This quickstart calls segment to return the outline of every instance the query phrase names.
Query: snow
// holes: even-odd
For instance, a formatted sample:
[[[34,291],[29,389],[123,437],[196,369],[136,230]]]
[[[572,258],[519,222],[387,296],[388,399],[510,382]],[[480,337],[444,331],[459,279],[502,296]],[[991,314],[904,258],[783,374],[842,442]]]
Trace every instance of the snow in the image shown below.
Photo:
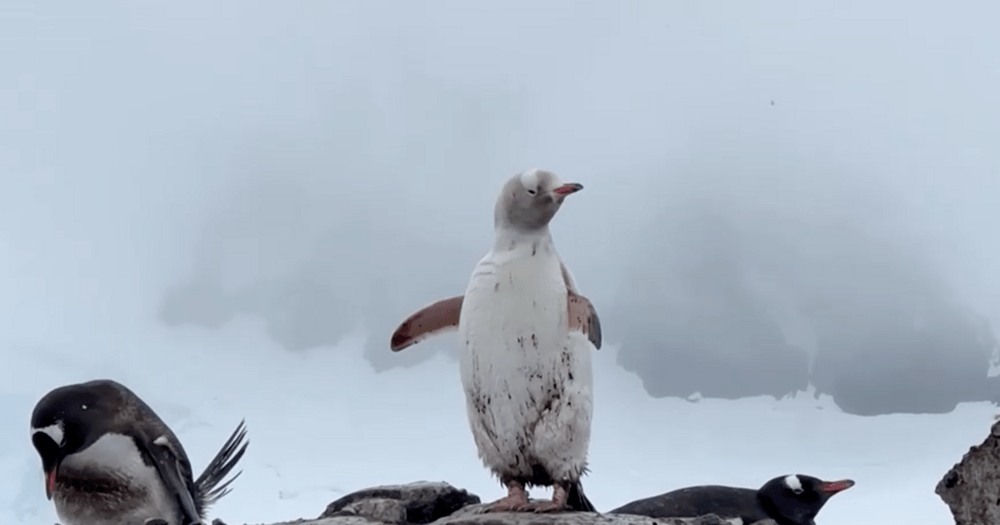
[[[31,446],[29,418],[35,402],[52,387],[97,378],[113,378],[131,387],[160,414],[181,439],[197,472],[204,467],[244,416],[250,445],[233,492],[221,500],[210,513],[230,523],[264,523],[319,515],[328,503],[349,492],[370,486],[423,480],[446,481],[491,500],[502,496],[501,488],[479,462],[467,425],[456,363],[442,355],[416,367],[376,374],[360,355],[366,334],[356,333],[337,345],[294,354],[269,342],[255,320],[243,319],[217,331],[165,328],[152,323],[89,339],[77,333],[54,335],[50,343],[0,342],[6,365],[0,375],[0,414],[10,430],[0,434],[0,468],[11,474],[1,479],[0,523],[55,523],[55,513],[45,497],[40,462]],[[858,523],[949,524],[951,514],[933,492],[935,484],[969,447],[985,438],[996,410],[989,403],[963,404],[950,414],[861,417],[842,414],[828,398],[804,393],[778,401],[765,397],[730,401],[710,399],[652,399],[643,393],[639,379],[615,366],[616,347],[609,344],[597,352],[595,363],[595,421],[591,449],[591,472],[584,482],[585,491],[599,509],[608,510],[629,501],[684,486],[705,483],[757,486],[776,476],[806,474],[828,479],[852,478],[858,485],[834,497],[819,515],[821,525],[854,525]],[[454,344],[451,335],[422,344]]]

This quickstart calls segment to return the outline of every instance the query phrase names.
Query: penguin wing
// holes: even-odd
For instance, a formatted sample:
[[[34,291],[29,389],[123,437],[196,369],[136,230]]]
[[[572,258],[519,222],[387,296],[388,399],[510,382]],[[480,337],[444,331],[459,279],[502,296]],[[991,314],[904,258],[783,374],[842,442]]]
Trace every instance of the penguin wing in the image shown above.
[[[182,452],[178,452],[169,438],[164,435],[155,439],[145,450],[150,457],[165,487],[167,493],[174,496],[181,514],[183,525],[203,525],[192,495],[192,476],[190,464]]]
[[[202,474],[194,481],[195,504],[197,509],[203,512],[211,505],[230,492],[229,486],[243,472],[241,471],[223,483],[223,479],[236,465],[245,453],[248,443],[244,441],[246,434],[245,420],[243,420],[206,468]]]
[[[569,290],[568,295],[569,325],[570,330],[578,330],[585,334],[596,349],[600,349],[602,342],[602,336],[600,320],[590,300]]]
[[[462,306],[465,295],[453,297],[436,302],[418,311],[410,316],[393,332],[390,342],[390,347],[392,351],[396,352],[418,343],[432,336],[450,331],[457,330]]]
[[[584,333],[597,349],[601,349],[602,335],[600,321],[595,309],[590,300],[580,294],[573,277],[565,263],[560,260],[561,273],[568,292],[569,326],[571,330],[578,330]]]
[[[565,263],[561,258],[559,258],[560,264],[560,268],[563,279],[567,290],[573,294],[579,295],[579,291],[576,285],[575,280],[572,274]]]

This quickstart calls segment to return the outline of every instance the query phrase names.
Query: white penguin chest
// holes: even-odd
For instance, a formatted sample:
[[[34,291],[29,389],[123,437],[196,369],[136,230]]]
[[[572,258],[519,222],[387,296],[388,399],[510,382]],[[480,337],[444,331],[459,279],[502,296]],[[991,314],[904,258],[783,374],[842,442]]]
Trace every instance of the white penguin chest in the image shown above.
[[[560,260],[553,249],[526,245],[520,249],[500,254],[490,254],[477,265],[466,293],[460,318],[459,331],[468,352],[478,355],[490,354],[517,367],[561,351],[568,333],[567,288],[562,276]]]
[[[84,450],[67,457],[59,468],[56,490],[53,498],[57,514],[64,525],[106,525],[141,524],[150,518],[162,518],[173,525],[177,511],[172,499],[167,493],[156,469],[144,463],[133,439],[123,435],[110,433],[103,436]]]

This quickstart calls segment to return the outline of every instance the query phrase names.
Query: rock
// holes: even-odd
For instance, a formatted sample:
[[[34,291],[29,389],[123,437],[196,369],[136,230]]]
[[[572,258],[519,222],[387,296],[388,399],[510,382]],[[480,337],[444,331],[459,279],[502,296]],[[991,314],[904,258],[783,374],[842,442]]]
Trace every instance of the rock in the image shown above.
[[[546,514],[540,514],[525,512],[486,513],[489,504],[468,505],[448,517],[435,521],[433,525],[587,525],[735,525],[731,521],[723,519],[713,514],[699,517],[685,518],[654,518],[625,514],[600,514],[577,512]],[[751,525],[778,525],[770,520],[764,520]]]
[[[993,424],[990,435],[978,446],[973,446],[954,467],[947,472],[935,488],[935,492],[949,507],[957,525],[992,525],[1000,522],[1000,505],[997,505],[997,496],[1000,492],[1000,421]]]
[[[397,499],[381,498],[367,498],[353,502],[334,514],[338,515],[345,512],[354,515],[369,517],[386,523],[399,524],[404,524],[408,523],[406,505],[401,501]]]
[[[538,514],[530,512],[487,513],[488,504],[481,504],[479,497],[444,482],[416,482],[411,484],[374,487],[349,494],[331,503],[318,519],[311,520],[301,519],[269,525],[412,525],[432,523],[436,525],[735,525],[730,521],[722,519],[715,515],[687,518],[653,518],[624,514],[600,514],[576,512]],[[777,525],[774,521],[764,520],[749,525]],[[211,525],[227,525],[216,518]]]
[[[314,520],[302,519],[291,521],[269,524],[267,525],[385,525],[384,523],[364,516],[338,516],[334,517]],[[214,520],[212,525],[226,525],[219,520]]]
[[[426,524],[451,514],[465,506],[480,503],[479,497],[444,482],[416,482],[411,484],[384,486],[366,489],[349,494],[331,503],[319,518],[355,515],[366,516],[389,524]]]

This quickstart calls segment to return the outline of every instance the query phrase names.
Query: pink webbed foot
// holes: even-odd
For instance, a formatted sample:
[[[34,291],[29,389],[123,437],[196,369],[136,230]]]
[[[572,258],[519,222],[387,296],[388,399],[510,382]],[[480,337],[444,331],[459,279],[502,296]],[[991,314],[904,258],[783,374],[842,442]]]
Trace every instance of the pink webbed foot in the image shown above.
[[[508,495],[494,502],[489,508],[489,512],[516,512],[525,510],[529,508],[528,495],[523,486],[518,483],[510,483],[508,486]]]
[[[536,503],[532,506],[532,510],[537,513],[559,512],[569,510],[567,505],[568,493],[561,485],[556,485],[553,490],[553,497],[551,501],[544,501]]]
[[[558,512],[570,510],[565,504],[560,504],[553,501],[543,501],[533,505],[532,509],[535,513],[539,513]]]

